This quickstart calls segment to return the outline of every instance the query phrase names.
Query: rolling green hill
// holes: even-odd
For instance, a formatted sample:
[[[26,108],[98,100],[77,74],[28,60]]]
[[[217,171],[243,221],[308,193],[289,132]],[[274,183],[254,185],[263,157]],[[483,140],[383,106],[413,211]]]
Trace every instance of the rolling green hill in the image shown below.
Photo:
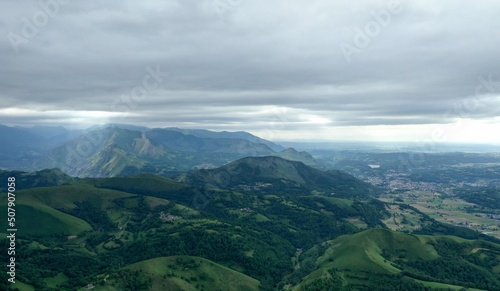
[[[184,256],[173,256],[152,259],[132,264],[123,268],[123,271],[118,273],[107,280],[105,284],[100,284],[93,290],[122,290],[126,287],[130,288],[133,283],[128,280],[123,280],[123,274],[136,274],[136,284],[140,286],[141,283],[148,286],[149,290],[169,290],[173,291],[178,290],[205,290],[209,291],[224,290],[240,290],[245,291],[260,290],[258,281],[241,273],[206,259],[200,257]]]
[[[60,170],[58,169],[47,169],[35,172],[12,171],[8,171],[0,170],[0,181],[7,181],[8,177],[16,177],[16,190],[23,190],[35,187],[40,187],[55,186],[70,182],[75,180],[75,178],[69,176]],[[6,189],[7,184],[0,184],[0,192],[7,192],[7,187]]]
[[[291,190],[285,187],[267,191],[237,191],[238,187],[223,189],[197,186],[150,174],[125,177],[77,179],[59,186],[37,187],[16,192],[18,224],[17,250],[19,255],[18,281],[37,290],[76,290],[93,283],[97,290],[286,290],[375,290],[379,286],[390,286],[404,290],[422,290],[446,286],[452,288],[471,287],[494,291],[498,283],[500,247],[492,242],[437,235],[410,235],[385,230],[383,222],[388,216],[385,203],[364,196],[360,201],[356,187],[346,187],[342,195],[322,195],[305,184],[305,192]],[[235,181],[244,181],[264,177],[276,181],[281,174],[284,186],[302,179],[324,187],[346,174],[321,172],[299,163],[267,156],[259,168],[259,158],[252,158],[235,167]],[[0,238],[0,248],[8,249],[8,241]],[[0,260],[7,261],[6,252],[0,252]],[[343,182],[347,185],[354,179],[348,176]],[[427,217],[429,228],[435,222]]]
[[[80,183],[69,185],[64,185],[57,187],[43,187],[20,191],[16,191],[16,198],[17,224],[20,235],[62,234],[68,236],[75,235],[79,235],[83,232],[88,231],[92,229],[91,224],[99,224],[91,219],[97,220],[99,214],[103,217],[108,217],[102,214],[105,210],[109,214],[120,211],[117,207],[116,202],[120,199],[132,198],[131,194],[105,189],[99,189]],[[77,211],[85,204],[94,209],[93,217],[88,217]],[[0,205],[2,209],[7,208],[6,199],[2,199]],[[0,218],[0,223],[6,224],[6,216]]]
[[[152,193],[150,192],[172,191],[179,190],[188,187],[189,185],[177,182],[171,179],[151,174],[140,174],[140,175],[125,177],[117,177],[97,179],[87,179],[88,183],[100,188],[109,188],[132,193],[140,192],[139,193],[145,192]]]
[[[324,194],[329,196],[353,198],[356,197],[367,197],[376,193],[376,189],[370,185],[344,172],[338,171],[332,171],[324,172],[305,165],[301,162],[286,160],[280,157],[269,156],[265,157],[249,157],[238,160],[216,169],[204,170],[199,170],[190,174],[181,176],[177,179],[181,181],[195,185],[226,189],[231,189],[245,192],[258,193],[317,194]]]
[[[91,230],[91,226],[86,221],[57,210],[42,204],[25,204],[21,202],[16,206],[17,216],[17,223],[16,225],[19,230],[16,234],[24,236],[33,235],[46,235],[57,234],[76,235],[86,231]],[[7,217],[0,217],[0,223],[3,225],[7,225]],[[7,206],[6,203],[0,203],[0,209],[5,210]]]
[[[371,229],[356,234],[343,236],[334,240],[328,241],[307,251],[300,257],[302,268],[296,270],[290,278],[292,282],[298,278],[302,278],[293,288],[293,290],[326,290],[330,286],[334,286],[340,290],[349,290],[348,285],[356,290],[363,290],[369,288],[373,290],[379,290],[377,284],[384,282],[403,288],[410,288],[405,290],[422,290],[426,287],[443,287],[457,289],[465,287],[489,290],[497,290],[500,285],[500,245],[483,241],[474,241],[448,236],[425,236],[404,234],[381,229]]]
[[[34,218],[41,223],[29,225],[20,222],[20,250],[26,257],[24,268],[20,272],[21,282],[31,284],[37,289],[50,287],[53,282],[58,282],[59,290],[82,286],[89,282],[101,283],[100,274],[117,275],[116,265],[124,266],[150,259],[180,255],[200,256],[261,281],[259,289],[270,290],[293,268],[291,261],[296,247],[308,248],[323,240],[356,231],[357,227],[343,219],[350,217],[360,219],[366,216],[363,212],[376,206],[328,197],[337,208],[332,208],[315,196],[308,195],[303,202],[300,196],[293,197],[277,193],[258,197],[238,192],[223,190],[209,190],[176,182],[170,179],[147,174],[135,176],[76,180],[61,186],[34,188],[17,192],[19,211],[34,213],[35,216],[21,215],[29,219]],[[307,204],[321,201],[328,213],[322,213],[320,209],[309,209]],[[49,257],[56,257],[45,270],[36,266]],[[199,195],[205,195],[206,205],[197,205],[193,200]],[[67,263],[74,260],[82,262],[68,269]],[[172,282],[187,286],[181,279],[172,278]],[[208,277],[212,280],[224,280],[218,277]]]

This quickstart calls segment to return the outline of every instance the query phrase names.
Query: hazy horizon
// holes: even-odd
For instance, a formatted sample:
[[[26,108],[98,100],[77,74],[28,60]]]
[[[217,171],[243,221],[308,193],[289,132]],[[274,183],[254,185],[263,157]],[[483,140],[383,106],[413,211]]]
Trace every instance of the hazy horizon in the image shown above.
[[[235,1],[215,0],[193,1],[109,1],[102,3],[54,0],[50,1],[10,1],[0,3],[1,26],[0,51],[0,124],[25,126],[52,125],[87,127],[97,123],[125,123],[151,127],[202,128],[219,131],[246,131],[272,141],[330,141],[500,144],[500,79],[498,49],[500,43],[498,10],[500,2],[486,1],[471,4],[465,1],[358,1],[354,3],[325,1]]]
[[[299,150],[325,149],[360,150],[373,150],[396,151],[407,150],[411,151],[436,152],[456,151],[471,152],[500,152],[500,144],[490,143],[464,142],[438,142],[421,140],[419,141],[402,141],[380,140],[326,140],[304,139],[266,139],[272,142],[276,143],[285,147],[293,147]],[[216,130],[199,127],[175,127],[171,126],[159,127],[151,127],[131,124],[119,123],[109,123],[105,124],[95,124],[90,126],[82,127],[67,125],[41,125],[25,126],[0,124],[0,126],[6,126],[14,128],[24,128],[29,129],[33,128],[56,127],[61,127],[69,131],[85,132],[86,131],[97,130],[111,126],[136,127],[140,128],[142,127],[150,129],[160,128],[167,129],[171,128],[207,130],[217,132],[237,132],[229,130]],[[250,131],[243,131],[254,135],[260,138],[266,138]]]

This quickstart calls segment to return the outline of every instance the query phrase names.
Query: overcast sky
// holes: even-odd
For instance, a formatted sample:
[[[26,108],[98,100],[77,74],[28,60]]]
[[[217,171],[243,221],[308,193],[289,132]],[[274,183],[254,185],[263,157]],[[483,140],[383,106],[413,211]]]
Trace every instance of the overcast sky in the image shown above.
[[[56,124],[84,127],[97,123],[117,122],[157,127],[172,126],[234,131],[245,130],[272,140],[372,140],[500,143],[500,1],[435,1],[229,0],[86,1],[56,0],[26,1],[0,1],[0,124],[28,126],[39,124]]]

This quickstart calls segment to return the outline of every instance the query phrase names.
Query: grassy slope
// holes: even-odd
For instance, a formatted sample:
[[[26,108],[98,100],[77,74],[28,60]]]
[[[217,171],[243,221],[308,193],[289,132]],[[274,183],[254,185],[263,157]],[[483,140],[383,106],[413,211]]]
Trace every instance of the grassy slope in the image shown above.
[[[136,175],[138,176],[126,177],[117,177],[101,179],[92,179],[87,181],[97,187],[106,188],[120,189],[124,191],[131,192],[135,190],[140,191],[155,191],[153,192],[172,190],[178,190],[187,187],[187,185],[180,183],[176,182],[171,179],[153,175],[147,174]]]
[[[331,241],[325,242],[322,246],[327,248],[322,256],[317,259],[319,269],[310,274],[305,281],[321,277],[326,270],[331,268],[344,269],[349,269],[355,272],[360,271],[368,271],[376,273],[390,273],[395,274],[400,271],[382,257],[382,249],[393,249],[399,246],[405,246],[405,249],[415,255],[425,259],[432,259],[438,256],[435,250],[429,246],[424,246],[416,236],[397,233],[381,229],[371,229],[356,234],[343,236]],[[310,251],[304,254],[306,258]]]
[[[415,281],[427,287],[430,287],[436,289],[455,290],[463,290],[464,287],[463,286],[459,286],[447,284],[440,283],[434,282],[430,282],[418,280],[415,279]],[[483,289],[468,288],[467,291],[480,291]]]
[[[36,188],[19,193],[18,198],[18,202],[31,204],[42,203],[54,208],[66,210],[72,209],[76,207],[74,201],[91,200],[94,205],[103,207],[104,208],[111,205],[114,199],[121,198],[132,197],[130,194],[112,190],[98,189],[82,183],[77,184],[67,185],[56,187]]]
[[[75,206],[74,201],[88,200],[109,214],[118,213],[128,219],[127,207],[135,207],[136,202],[135,195],[118,191],[94,187],[90,184],[109,187],[119,185],[132,193],[134,189],[148,188],[152,191],[163,191],[170,189],[180,189],[185,186],[169,179],[148,175],[141,175],[131,178],[96,179],[91,182],[78,182],[57,187],[39,188],[17,192],[18,212],[30,213],[29,218],[28,222],[37,222],[44,226],[50,225],[50,228],[37,227],[33,224],[24,224],[23,229],[31,231],[48,231],[59,232],[74,227],[72,231],[79,232],[90,228],[90,225],[82,220],[64,213],[55,209],[72,210]],[[315,260],[319,268],[303,279],[305,283],[320,277],[329,269],[334,268],[341,270],[349,269],[353,272],[366,272],[388,274],[398,274],[400,270],[382,257],[382,250],[388,250],[399,252],[403,251],[407,256],[427,260],[438,258],[435,248],[425,243],[445,238],[444,236],[408,235],[381,229],[373,229],[351,235],[343,236],[323,244],[324,251],[319,251],[322,255]],[[181,276],[188,279],[198,277],[203,274],[215,280],[208,285],[215,284],[221,289],[226,290],[225,284],[232,284],[232,279],[226,279],[235,277],[235,282],[243,280],[240,276],[245,275],[200,258],[192,258],[197,261],[201,261],[200,266],[195,270],[174,269],[167,265],[175,265],[175,260],[179,257],[167,257],[154,259],[137,263],[131,266],[149,273],[158,291],[165,284],[171,284],[171,290],[194,290],[196,284],[203,284],[202,280],[195,281],[181,279]],[[352,201],[343,199],[326,197],[326,200],[342,208],[351,208]],[[147,197],[145,201],[152,205],[161,205],[169,202],[162,199]],[[116,199],[124,199],[124,206],[117,208]],[[250,289],[237,288],[234,290],[253,290],[253,284],[244,284]],[[445,236],[459,242],[470,242],[463,239]],[[163,278],[162,276],[169,272],[174,277]],[[301,260],[309,255],[309,251],[301,255]],[[444,285],[427,281],[426,285]],[[105,286],[106,290],[114,290],[109,286]],[[186,208],[190,212],[196,213],[197,211]],[[343,278],[349,282],[352,278]],[[275,196],[267,195],[269,199]],[[252,280],[258,284],[256,280],[246,277]],[[176,207],[185,207],[178,204]]]
[[[125,267],[126,269],[143,271],[152,281],[152,285],[150,290],[197,290],[204,288],[203,290],[240,290],[244,291],[259,290],[259,281],[233,270],[203,258],[187,256],[173,256],[171,257],[162,257],[139,262]],[[108,282],[106,285],[97,287],[93,290],[116,290],[111,286],[112,282]],[[191,264],[188,268],[183,263],[179,264],[179,260],[187,264]]]
[[[30,285],[24,283],[18,280],[16,280],[15,287],[21,291],[35,291],[36,289]]]
[[[346,272],[360,274],[362,273],[397,274],[401,271],[389,261],[382,257],[382,250],[388,250],[398,253],[404,254],[408,258],[418,258],[424,260],[431,260],[440,258],[434,247],[426,243],[430,241],[435,241],[446,238],[451,239],[459,243],[472,242],[461,238],[449,236],[429,236],[411,235],[394,232],[383,229],[371,229],[366,231],[361,232],[351,235],[346,235],[330,241],[326,242],[321,247],[327,248],[322,255],[316,259],[319,268],[303,278],[301,283],[295,286],[294,290],[300,290],[307,283],[326,275],[328,269],[335,268],[341,270],[349,270]],[[454,289],[463,288],[460,286],[456,286],[431,282],[418,281],[427,286],[436,288],[447,287]],[[317,246],[302,255],[301,260],[305,260],[310,256],[318,251]],[[349,278],[347,279],[351,284],[353,279]]]
[[[64,233],[70,235],[76,235],[84,231],[91,229],[91,226],[85,221],[55,209],[39,202],[27,201],[25,200],[31,200],[20,198],[16,204],[16,227],[20,235],[33,234],[47,234]],[[0,224],[7,225],[7,216],[0,216]],[[7,205],[5,201],[0,202],[0,209],[6,209]]]
[[[366,231],[351,235],[344,236],[334,241],[328,242],[329,247],[324,256],[319,259],[319,265],[327,265],[341,269],[348,268],[355,270],[367,270],[375,272],[390,272],[395,273],[399,271],[388,262],[384,262],[384,258],[380,255],[383,249],[397,249],[404,246],[405,250],[413,255],[426,260],[437,258],[438,254],[431,246],[425,245],[415,236],[392,232],[380,229],[371,229]],[[334,257],[334,262],[329,262],[329,257]]]
[[[113,200],[120,198],[134,197],[130,194],[106,189],[99,189],[83,184],[75,184],[55,187],[43,187],[22,191],[16,192],[16,211],[17,227],[20,234],[42,234],[65,233],[69,235],[76,235],[84,231],[93,229],[86,221],[65,213],[76,207],[75,201],[87,200],[92,202],[96,206],[104,210],[109,207],[114,206]],[[7,225],[6,216],[0,216],[0,221],[3,225]],[[1,199],[0,206],[2,209],[6,208],[6,199]],[[152,198],[151,203],[158,204],[159,202]]]

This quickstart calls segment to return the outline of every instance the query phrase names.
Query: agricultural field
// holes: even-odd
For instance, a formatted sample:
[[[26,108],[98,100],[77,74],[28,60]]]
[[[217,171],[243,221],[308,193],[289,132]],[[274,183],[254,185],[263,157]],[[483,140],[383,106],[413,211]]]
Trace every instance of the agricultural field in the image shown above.
[[[489,218],[487,214],[487,210],[481,209],[478,205],[471,203],[459,198],[434,192],[418,191],[409,191],[404,193],[390,194],[385,194],[381,196],[380,200],[385,202],[411,205],[420,211],[441,222],[469,228],[485,234],[500,238],[500,220]],[[393,217],[384,221],[389,228],[393,230],[402,230],[409,229],[408,225],[415,222],[411,221],[413,215],[410,213],[401,213],[398,206],[392,205],[389,211],[397,218],[395,223]],[[402,214],[410,223],[402,223],[401,219],[398,221]],[[499,210],[490,210],[494,214]]]
[[[386,206],[386,210],[390,213],[390,217],[381,221],[389,228],[394,231],[407,232],[411,233],[416,230],[421,228],[423,223],[425,223],[422,214],[409,208],[405,208],[400,205],[396,204],[390,204]]]

